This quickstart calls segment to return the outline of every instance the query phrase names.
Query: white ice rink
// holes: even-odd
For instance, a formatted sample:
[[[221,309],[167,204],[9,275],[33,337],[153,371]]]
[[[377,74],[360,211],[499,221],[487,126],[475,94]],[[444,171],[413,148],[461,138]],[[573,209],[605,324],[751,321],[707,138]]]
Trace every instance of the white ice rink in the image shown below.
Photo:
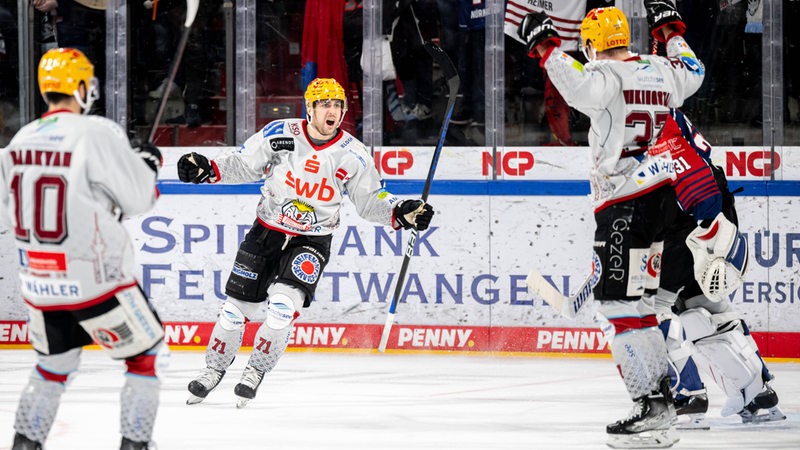
[[[222,383],[201,405],[185,406],[186,385],[204,363],[202,352],[174,352],[164,384],[154,437],[160,450],[195,449],[545,449],[600,449],[605,448],[605,425],[627,415],[630,404],[611,358],[585,359],[408,354],[287,352],[274,372],[266,377],[255,400],[244,409],[236,410],[233,389],[247,358],[241,354]],[[124,364],[108,359],[104,352],[85,351],[80,373],[64,394],[55,424],[46,446],[47,450],[118,449],[118,398]],[[772,363],[771,367],[776,376],[774,384],[788,419],[777,423],[744,426],[737,417],[719,417],[723,394],[713,385],[709,386],[711,431],[683,431],[677,449],[800,449],[800,363]],[[33,350],[0,350],[0,449],[10,448],[16,403],[33,365]]]

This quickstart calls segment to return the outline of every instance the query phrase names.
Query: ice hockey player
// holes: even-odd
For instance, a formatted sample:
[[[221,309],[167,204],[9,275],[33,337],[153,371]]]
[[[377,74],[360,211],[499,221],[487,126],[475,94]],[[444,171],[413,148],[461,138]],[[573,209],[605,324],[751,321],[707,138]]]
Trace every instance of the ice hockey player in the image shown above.
[[[581,25],[581,45],[588,62],[585,66],[560,50],[560,38],[550,18],[544,13],[527,14],[517,31],[527,45],[530,56],[538,59],[568,104],[589,117],[591,126],[588,138],[594,163],[590,175],[596,225],[594,250],[603,266],[600,279],[593,292],[601,314],[612,325],[614,336],[610,343],[611,353],[634,405],[629,416],[607,426],[608,445],[615,448],[660,448],[672,446],[679,439],[672,425],[675,414],[669,383],[666,343],[659,330],[653,303],[644,297],[647,266],[638,262],[657,252],[664,232],[681,213],[671,183],[675,176],[673,164],[668,153],[650,154],[647,149],[656,142],[658,118],[666,115],[700,87],[705,69],[682,37],[685,27],[673,4],[662,0],[644,0],[652,36],[667,43],[668,58],[657,56],[640,56],[629,52],[630,36],[628,22],[622,11],[612,6],[590,10]]]
[[[80,50],[69,48],[54,48],[43,54],[38,67],[38,84],[49,110],[40,118],[23,127],[0,154],[0,222],[12,231],[19,252],[21,293],[29,314],[28,334],[38,360],[22,393],[16,413],[13,450],[41,449],[47,439],[68,381],[77,371],[83,346],[96,343],[114,359],[125,360],[126,375],[120,399],[121,450],[148,449],[159,403],[160,383],[158,365],[164,366],[167,352],[162,323],[134,277],[134,249],[121,219],[148,211],[157,199],[155,184],[162,158],[155,145],[145,144],[132,148],[122,127],[104,117],[85,115],[99,95],[93,65]]]
[[[679,381],[675,404],[677,413],[689,415],[691,428],[707,428],[703,416],[708,407],[707,393],[698,378],[697,363],[705,373],[713,374],[715,383],[728,396],[721,415],[739,414],[745,423],[781,420],[786,418],[777,405],[779,398],[769,383],[774,377],[767,368],[744,320],[733,309],[727,295],[741,286],[748,259],[747,243],[739,231],[734,199],[722,169],[711,162],[712,147],[680,111],[673,109],[662,127],[661,136],[655,148],[670,152],[676,166],[677,177],[673,183],[679,204],[687,214],[666,234],[661,262],[671,268],[662,272],[655,302],[661,327],[666,337],[671,360],[676,366]]]
[[[256,209],[256,220],[240,246],[225,288],[228,298],[224,303],[210,338],[205,357],[206,366],[195,380],[190,382],[188,404],[199,403],[217,386],[241,347],[245,323],[267,302],[266,319],[257,330],[250,356],[239,383],[234,388],[238,408],[254,398],[264,375],[272,370],[284,353],[291,335],[293,324],[302,309],[310,305],[318,282],[329,259],[332,234],[340,224],[340,212],[346,193],[359,215],[370,221],[398,229],[427,229],[434,214],[432,206],[419,200],[402,200],[386,191],[369,153],[360,141],[340,128],[347,106],[345,91],[335,79],[317,78],[310,83],[305,92],[306,119],[274,120],[249,138],[237,152],[212,161],[197,153],[186,154],[177,162],[180,181],[196,183],[242,183],[263,180],[262,195]]]

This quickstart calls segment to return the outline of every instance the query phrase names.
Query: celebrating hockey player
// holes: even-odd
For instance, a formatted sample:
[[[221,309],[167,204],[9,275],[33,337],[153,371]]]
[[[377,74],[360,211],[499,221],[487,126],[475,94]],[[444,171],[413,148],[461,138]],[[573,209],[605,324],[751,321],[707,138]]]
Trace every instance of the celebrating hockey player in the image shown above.
[[[634,406],[629,416],[607,426],[608,445],[615,448],[638,447],[668,447],[679,440],[672,425],[675,414],[669,383],[666,344],[658,328],[652,297],[644,297],[648,265],[642,263],[652,254],[657,254],[664,234],[681,213],[672,184],[675,174],[669,152],[649,152],[656,140],[659,121],[699,88],[704,78],[703,66],[681,36],[686,28],[673,4],[664,0],[644,0],[648,20],[654,38],[666,42],[668,57],[635,55],[629,51],[630,35],[627,19],[620,9],[612,7],[598,8],[589,12],[581,24],[581,46],[589,62],[584,66],[559,49],[560,38],[550,18],[544,13],[529,13],[520,24],[518,32],[527,45],[530,57],[537,58],[567,102],[592,120],[589,138],[593,163],[590,178],[596,225],[594,250],[602,266],[600,279],[593,292],[600,304],[599,312],[612,325],[614,336],[610,343],[611,352]]]
[[[92,63],[78,49],[56,48],[44,53],[38,67],[38,87],[49,109],[41,118],[23,127],[0,154],[0,198],[2,202],[1,222],[13,231],[19,253],[21,293],[29,314],[28,333],[38,361],[21,396],[15,418],[13,450],[42,449],[55,419],[60,400],[70,376],[77,371],[83,346],[96,342],[114,358],[126,361],[126,376],[120,400],[122,450],[149,448],[159,401],[160,384],[156,362],[167,355],[162,323],[134,277],[133,248],[121,218],[149,211],[158,196],[154,185],[162,162],[159,150],[150,143],[132,149],[123,128],[106,118],[86,115],[99,93]]]
[[[199,403],[218,385],[240,348],[245,324],[267,301],[267,316],[256,332],[252,351],[239,383],[234,388],[238,408],[254,398],[264,375],[273,369],[284,352],[301,309],[309,306],[318,282],[329,259],[332,234],[340,224],[340,211],[346,193],[359,215],[370,221],[395,228],[426,230],[434,214],[433,207],[419,200],[401,200],[385,190],[369,153],[361,142],[339,128],[347,109],[345,91],[335,79],[317,78],[309,84],[305,93],[306,119],[275,120],[249,138],[236,153],[211,161],[197,153],[186,154],[177,162],[180,181],[196,183],[242,183],[263,180],[262,195],[256,209],[256,220],[240,246],[225,289],[227,297],[212,333],[205,357],[206,368],[187,386],[190,394],[187,404]]]

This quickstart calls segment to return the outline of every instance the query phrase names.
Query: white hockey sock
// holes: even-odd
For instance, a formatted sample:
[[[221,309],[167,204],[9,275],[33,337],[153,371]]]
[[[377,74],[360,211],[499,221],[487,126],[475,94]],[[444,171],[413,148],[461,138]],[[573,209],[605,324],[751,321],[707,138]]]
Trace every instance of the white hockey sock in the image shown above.
[[[277,365],[278,361],[283,355],[290,339],[293,327],[291,324],[282,329],[276,330],[270,327],[264,322],[259,328],[256,334],[251,355],[247,364],[254,368],[268,373]]]
[[[121,405],[120,428],[122,436],[137,442],[149,442],[152,436],[155,419],[159,403],[160,381],[154,377],[126,376],[126,381],[120,394]]]
[[[61,396],[65,390],[65,384],[41,379],[36,375],[32,374],[28,384],[22,392],[16,413],[14,428],[17,432],[24,435],[30,439],[40,443],[44,443],[51,429],[59,406]]]

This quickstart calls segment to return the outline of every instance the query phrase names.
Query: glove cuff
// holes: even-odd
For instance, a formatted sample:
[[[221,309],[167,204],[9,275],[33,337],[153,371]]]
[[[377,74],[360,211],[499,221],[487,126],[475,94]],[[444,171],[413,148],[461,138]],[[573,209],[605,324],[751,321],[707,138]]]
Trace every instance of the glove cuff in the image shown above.
[[[668,42],[672,37],[677,36],[683,36],[686,30],[686,26],[684,22],[680,21],[674,21],[672,22],[666,23],[652,30],[651,35],[659,42]],[[666,26],[670,26],[675,30],[665,38],[662,29]]]

